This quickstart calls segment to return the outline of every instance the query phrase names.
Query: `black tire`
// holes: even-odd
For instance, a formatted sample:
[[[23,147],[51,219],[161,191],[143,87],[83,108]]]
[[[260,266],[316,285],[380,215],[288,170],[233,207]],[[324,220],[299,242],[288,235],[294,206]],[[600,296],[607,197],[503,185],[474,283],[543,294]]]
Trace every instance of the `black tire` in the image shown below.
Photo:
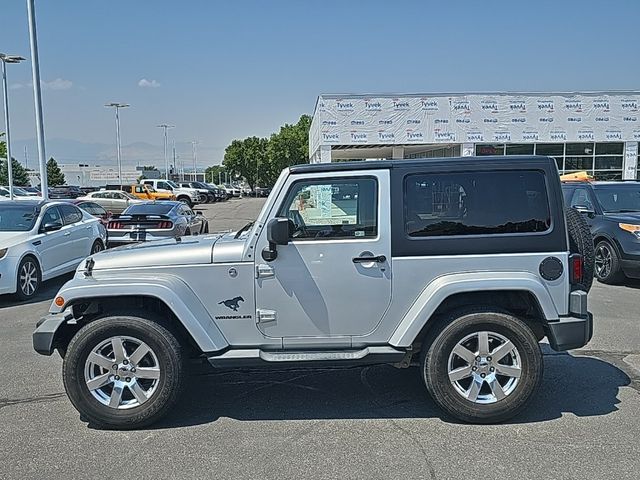
[[[203,233],[208,234],[209,232],[209,227],[208,222],[205,222],[204,229],[203,228]]]
[[[29,300],[35,297],[40,289],[42,278],[41,270],[37,260],[34,256],[26,255],[21,261],[18,267],[16,278],[16,296],[19,300],[24,301]]]
[[[189,236],[191,235],[191,231],[188,227],[185,231],[184,236]]]
[[[581,213],[573,208],[565,208],[566,223],[568,231],[570,252],[580,254],[583,259],[583,275],[578,287],[584,291],[588,292],[592,286],[595,267],[595,252],[592,235],[589,226]]]
[[[63,363],[63,378],[65,389],[72,403],[81,415],[81,419],[97,427],[122,430],[140,428],[156,422],[168,412],[178,399],[182,389],[184,366],[182,347],[174,335],[168,330],[155,321],[136,316],[114,315],[96,320],[83,327],[72,339],[67,348]],[[152,396],[145,402],[127,409],[116,409],[102,403],[92,395],[85,381],[85,363],[92,350],[110,337],[131,337],[147,344],[151,349],[157,358],[160,371],[158,382]]]
[[[96,254],[105,249],[105,248],[101,240],[95,240],[91,248],[90,255]]]
[[[191,208],[193,207],[193,203],[190,198],[183,196],[184,197],[180,197],[177,199],[178,201],[183,203]]]
[[[457,311],[443,319],[431,334],[422,351],[421,372],[428,391],[437,404],[450,415],[465,422],[483,424],[503,422],[521,412],[540,383],[543,372],[543,359],[536,337],[530,328],[520,319],[503,312],[478,309],[474,311]],[[489,332],[503,336],[515,346],[519,356],[520,376],[507,395],[491,403],[478,403],[465,398],[449,379],[449,366],[450,354],[457,362],[458,358],[451,355],[454,347],[468,336],[481,331]],[[486,355],[481,362],[469,363],[469,368],[475,365],[475,372],[469,376],[469,393],[475,377],[481,385],[480,395],[492,394],[493,390],[487,382],[493,379],[504,382],[506,378],[494,373],[488,373],[481,379],[477,375],[480,370],[499,369],[498,363],[486,362],[492,358]],[[506,356],[493,361],[498,362]]]
[[[595,256],[596,260],[595,275],[599,282],[607,284],[617,284],[623,282],[625,277],[621,267],[621,264],[617,249],[607,240],[602,240],[595,246]]]

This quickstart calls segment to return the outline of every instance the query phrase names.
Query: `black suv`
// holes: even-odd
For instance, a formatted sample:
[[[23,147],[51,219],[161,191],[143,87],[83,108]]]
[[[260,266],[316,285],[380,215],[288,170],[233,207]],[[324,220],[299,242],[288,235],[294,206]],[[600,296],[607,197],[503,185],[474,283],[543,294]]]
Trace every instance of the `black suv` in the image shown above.
[[[562,188],[566,205],[570,206],[583,213],[589,225],[594,238],[595,250],[595,277],[603,283],[617,283],[623,281],[625,277],[640,279],[640,181],[612,182],[593,182],[569,181],[563,183]]]

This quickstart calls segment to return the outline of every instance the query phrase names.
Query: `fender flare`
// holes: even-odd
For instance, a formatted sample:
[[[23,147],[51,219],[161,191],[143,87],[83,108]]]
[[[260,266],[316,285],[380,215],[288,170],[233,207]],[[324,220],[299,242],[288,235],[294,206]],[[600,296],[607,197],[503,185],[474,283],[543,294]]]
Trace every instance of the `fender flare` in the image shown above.
[[[198,346],[202,352],[213,352],[225,349],[230,345],[199,298],[188,286],[184,281],[174,275],[164,274],[149,275],[141,274],[135,277],[111,275],[107,278],[86,277],[82,278],[78,275],[65,284],[56,296],[64,298],[64,303],[61,307],[52,302],[49,312],[53,314],[61,313],[72,304],[89,299],[98,299],[102,297],[150,297],[155,298],[164,303],[175,315]]]
[[[440,305],[449,297],[454,294],[480,291],[492,291],[519,290],[531,293],[537,300],[546,320],[557,320],[559,316],[552,298],[544,284],[534,275],[524,272],[473,272],[439,276],[426,286],[403,317],[390,338],[389,343],[395,347],[409,347]]]

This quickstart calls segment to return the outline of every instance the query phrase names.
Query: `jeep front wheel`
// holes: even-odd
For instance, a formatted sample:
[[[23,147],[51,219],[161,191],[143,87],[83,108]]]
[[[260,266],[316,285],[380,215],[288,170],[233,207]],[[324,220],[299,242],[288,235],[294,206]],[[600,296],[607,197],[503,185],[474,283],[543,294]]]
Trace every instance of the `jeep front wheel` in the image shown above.
[[[517,318],[502,312],[479,311],[454,314],[443,322],[422,355],[422,373],[427,389],[437,404],[455,418],[472,423],[495,423],[509,419],[521,411],[541,381],[543,369],[542,355],[534,334],[526,324]]]
[[[83,419],[96,426],[118,429],[138,428],[151,424],[166,414],[178,398],[181,388],[183,373],[182,349],[178,341],[167,329],[155,322],[144,318],[118,315],[107,317],[91,322],[80,330],[70,342],[63,364],[63,378],[66,391],[71,401]]]

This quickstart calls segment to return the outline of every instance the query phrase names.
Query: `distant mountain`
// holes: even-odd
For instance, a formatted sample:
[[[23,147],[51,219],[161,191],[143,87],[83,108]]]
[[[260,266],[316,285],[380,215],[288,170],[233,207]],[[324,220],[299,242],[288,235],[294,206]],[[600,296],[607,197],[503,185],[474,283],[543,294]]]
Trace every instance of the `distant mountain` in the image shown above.
[[[87,143],[75,140],[55,138],[48,139],[45,146],[47,159],[52,156],[61,164],[77,164],[82,163],[94,166],[113,166],[117,165],[115,144],[93,143]],[[134,142],[122,146],[122,154],[123,166],[154,165],[160,168],[164,168],[164,149],[162,145],[155,145],[144,142]],[[20,163],[25,164],[25,145],[27,149],[28,163],[28,168],[36,168],[38,155],[37,150],[37,144],[35,139],[12,141],[12,154]],[[198,168],[220,163],[223,155],[223,149],[217,148],[208,148],[198,145]],[[188,142],[176,142],[176,148],[177,162],[183,161],[185,170],[190,170],[192,166],[192,145]],[[172,145],[169,145],[168,154],[169,162],[173,163],[173,156]]]

